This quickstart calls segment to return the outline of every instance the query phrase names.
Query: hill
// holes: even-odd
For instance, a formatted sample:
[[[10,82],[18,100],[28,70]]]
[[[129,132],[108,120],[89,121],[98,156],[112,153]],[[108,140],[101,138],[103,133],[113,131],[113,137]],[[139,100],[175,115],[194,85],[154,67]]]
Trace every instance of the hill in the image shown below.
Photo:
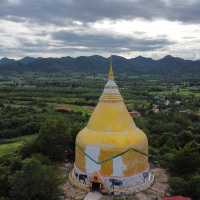
[[[0,61],[0,73],[7,72],[65,72],[78,72],[105,73],[110,59],[97,55],[92,56],[82,56],[74,58],[69,56],[65,57],[57,58],[40,58],[26,57],[22,59],[18,60],[11,59],[7,58],[2,58]],[[192,61],[194,60],[186,60],[181,58],[175,57],[168,55],[161,59],[157,60],[140,56],[135,58],[127,59],[123,57],[117,56],[112,56],[113,64],[115,68],[115,71],[122,73],[137,74],[148,74],[171,75],[185,75],[190,74],[200,75],[200,60]]]

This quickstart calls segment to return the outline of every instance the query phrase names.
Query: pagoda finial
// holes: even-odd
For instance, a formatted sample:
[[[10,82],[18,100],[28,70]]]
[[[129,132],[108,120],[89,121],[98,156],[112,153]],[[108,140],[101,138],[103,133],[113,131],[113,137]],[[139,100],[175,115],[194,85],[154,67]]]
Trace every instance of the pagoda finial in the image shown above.
[[[108,80],[114,80],[114,76],[112,66],[112,55],[110,58],[110,64],[108,76]]]

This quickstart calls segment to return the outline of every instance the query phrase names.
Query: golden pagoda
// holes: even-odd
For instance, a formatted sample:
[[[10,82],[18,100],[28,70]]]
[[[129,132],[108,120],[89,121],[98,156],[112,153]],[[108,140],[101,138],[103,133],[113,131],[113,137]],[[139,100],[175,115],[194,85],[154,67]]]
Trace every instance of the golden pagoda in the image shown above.
[[[136,126],[125,105],[123,99],[115,82],[112,67],[112,62],[111,62],[108,76],[108,80],[105,86],[104,90],[94,111],[92,114],[86,127],[80,131],[76,138],[76,150],[74,167],[69,177],[72,183],[73,184],[81,188],[86,189],[105,191],[109,193],[113,192],[113,190],[123,193],[132,193],[147,189],[153,181],[153,176],[149,169],[148,154],[148,141],[146,136],[143,131]],[[93,182],[93,180],[102,180],[98,182]]]

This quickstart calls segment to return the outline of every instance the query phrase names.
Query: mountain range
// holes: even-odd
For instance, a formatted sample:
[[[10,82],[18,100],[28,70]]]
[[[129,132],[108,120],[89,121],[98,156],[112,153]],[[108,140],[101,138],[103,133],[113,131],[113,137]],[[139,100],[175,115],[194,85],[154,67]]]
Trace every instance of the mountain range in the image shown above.
[[[43,58],[25,57],[18,60],[6,58],[2,58],[0,61],[0,73],[17,72],[69,72],[104,73],[107,71],[110,60],[110,58],[106,58],[98,55],[92,56],[82,56],[74,58],[69,56],[65,57],[57,58]],[[200,60],[187,60],[169,55],[166,56],[158,60],[155,60],[151,58],[147,58],[140,56],[133,58],[128,59],[123,57],[113,55],[112,59],[114,70],[120,73],[137,74],[153,74],[172,75],[176,75],[191,74],[200,75]]]

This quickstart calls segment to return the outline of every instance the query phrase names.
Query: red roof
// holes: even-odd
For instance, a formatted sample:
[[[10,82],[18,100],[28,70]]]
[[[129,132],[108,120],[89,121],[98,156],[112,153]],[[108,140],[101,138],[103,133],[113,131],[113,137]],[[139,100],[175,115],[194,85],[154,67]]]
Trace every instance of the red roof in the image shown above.
[[[192,199],[188,197],[178,196],[175,196],[171,197],[166,197],[162,199],[164,200],[192,200]]]

